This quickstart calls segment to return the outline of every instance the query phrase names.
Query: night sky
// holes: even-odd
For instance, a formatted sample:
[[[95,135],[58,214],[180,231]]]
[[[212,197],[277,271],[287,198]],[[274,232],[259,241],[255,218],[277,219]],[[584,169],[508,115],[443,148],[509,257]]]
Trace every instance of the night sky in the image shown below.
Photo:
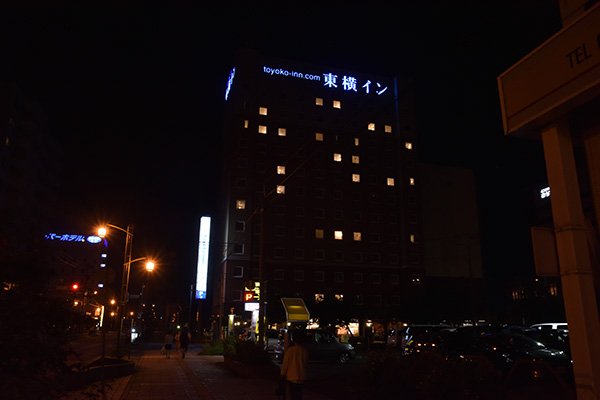
[[[161,287],[154,289],[174,301],[187,301],[195,267],[197,232],[200,216],[216,213],[224,89],[234,51],[239,47],[250,47],[272,56],[383,75],[396,75],[412,79],[416,84],[418,151],[422,161],[475,168],[479,197],[484,265],[488,277],[531,273],[532,263],[529,247],[529,185],[544,182],[544,162],[540,142],[505,137],[502,131],[496,77],[561,28],[558,1],[479,1],[327,2],[221,2],[221,6],[210,6],[211,2],[90,2],[53,2],[55,6],[25,2],[25,6],[4,5],[0,10],[2,80],[16,83],[28,100],[39,102],[48,119],[48,133],[63,151],[56,155],[62,166],[56,213],[65,230],[84,229],[104,220],[123,227],[135,224],[134,257],[156,254],[161,260]]]

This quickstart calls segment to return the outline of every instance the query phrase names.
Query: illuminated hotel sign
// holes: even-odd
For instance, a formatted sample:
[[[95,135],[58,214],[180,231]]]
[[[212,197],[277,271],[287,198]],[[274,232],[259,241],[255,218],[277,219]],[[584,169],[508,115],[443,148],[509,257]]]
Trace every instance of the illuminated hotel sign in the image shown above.
[[[280,76],[296,78],[322,83],[323,87],[334,90],[340,90],[346,92],[363,93],[361,94],[380,96],[386,93],[391,93],[387,84],[375,80],[365,79],[360,79],[354,76],[343,74],[336,74],[331,72],[316,74],[290,70],[283,68],[275,68],[267,66],[263,66],[263,72],[268,75],[272,76],[276,75]]]
[[[91,235],[91,236],[76,234],[63,234],[49,233],[44,236],[46,240],[75,243],[80,242],[86,242],[92,244],[96,244],[101,242],[103,240],[99,236]]]
[[[236,68],[233,68],[230,73],[228,79],[225,94],[225,100],[228,100],[229,95],[233,82],[235,75]]]
[[[197,299],[206,299],[207,283],[207,278],[208,262],[210,242],[210,231],[211,217],[201,217],[200,225],[197,271],[195,297]]]

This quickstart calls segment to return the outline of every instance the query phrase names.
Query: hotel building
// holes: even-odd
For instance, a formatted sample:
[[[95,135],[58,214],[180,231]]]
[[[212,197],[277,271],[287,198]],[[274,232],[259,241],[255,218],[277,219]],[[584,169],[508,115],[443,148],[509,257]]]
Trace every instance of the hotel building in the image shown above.
[[[266,57],[249,50],[240,51],[229,75],[225,96],[224,162],[221,211],[216,230],[221,251],[212,273],[214,315],[234,315],[241,320],[248,319],[247,302],[266,301],[265,315],[269,324],[285,322],[286,315],[280,299],[290,297],[303,299],[312,318],[328,322],[409,320],[418,312],[414,302],[423,276],[419,200],[419,185],[413,103],[408,82],[340,68],[304,64]]]

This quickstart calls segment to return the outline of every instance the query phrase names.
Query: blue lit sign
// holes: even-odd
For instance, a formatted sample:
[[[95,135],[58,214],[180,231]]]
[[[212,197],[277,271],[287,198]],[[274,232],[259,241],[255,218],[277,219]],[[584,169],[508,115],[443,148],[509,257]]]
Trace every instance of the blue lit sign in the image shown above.
[[[88,236],[86,240],[88,240],[86,241],[93,244],[100,243],[102,240],[102,238],[98,236]]]
[[[97,236],[89,236],[77,234],[63,234],[49,233],[44,236],[46,240],[63,242],[78,243],[87,242],[91,244],[96,244],[101,242],[103,240]]]
[[[225,94],[225,100],[228,100],[229,95],[233,82],[235,75],[235,66],[231,71],[228,78]]]
[[[347,92],[363,93],[363,94],[380,96],[388,91],[388,86],[384,83],[376,81],[372,81],[368,79],[360,80],[354,76],[346,75],[340,75],[329,72],[320,74],[314,74],[279,68],[263,66],[263,73],[271,76],[276,75],[296,78],[319,82],[323,82],[324,87],[332,89],[338,89]]]

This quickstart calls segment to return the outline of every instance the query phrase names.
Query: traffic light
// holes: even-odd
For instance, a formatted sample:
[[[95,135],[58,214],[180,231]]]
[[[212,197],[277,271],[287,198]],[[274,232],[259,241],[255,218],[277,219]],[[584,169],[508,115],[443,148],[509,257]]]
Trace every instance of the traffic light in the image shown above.
[[[73,291],[77,291],[79,288],[79,284],[75,282],[75,284],[74,282],[71,286],[71,290]]]

